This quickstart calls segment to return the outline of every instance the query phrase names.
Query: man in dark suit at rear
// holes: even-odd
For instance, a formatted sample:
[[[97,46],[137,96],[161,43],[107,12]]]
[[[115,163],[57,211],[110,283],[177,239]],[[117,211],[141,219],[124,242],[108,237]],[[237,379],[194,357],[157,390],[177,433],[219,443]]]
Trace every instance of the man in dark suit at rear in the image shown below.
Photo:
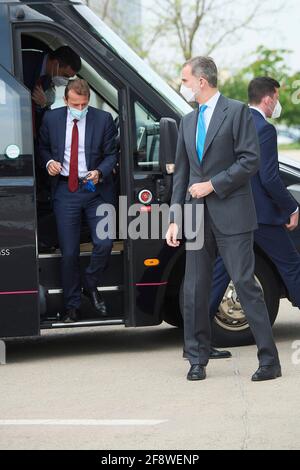
[[[204,204],[204,247],[194,250],[186,249],[186,268],[184,284],[184,315],[185,355],[189,359],[191,367],[187,376],[187,380],[202,380],[206,378],[206,366],[209,360],[211,340],[211,327],[209,315],[209,306],[214,262],[219,251],[232,278],[258,347],[259,368],[252,377],[253,381],[271,380],[281,376],[281,367],[262,291],[255,280],[254,272],[253,232],[257,227],[257,218],[251,189],[250,178],[257,172],[259,165],[259,145],[253,119],[247,106],[240,102],[229,99],[220,94],[217,87],[218,79],[217,67],[211,58],[198,57],[187,62],[182,69],[182,94],[189,101],[196,101],[199,105],[197,109],[183,118],[180,126],[175,168],[173,193],[171,202],[170,225],[166,238],[169,245],[176,248],[179,244],[178,237],[180,220],[172,206],[187,204]]]
[[[280,177],[278,159],[277,134],[275,126],[268,122],[268,118],[278,119],[281,114],[281,107],[279,99],[280,83],[270,77],[257,77],[250,82],[248,92],[250,107],[259,139],[261,155],[261,161],[259,171],[251,178],[251,182],[258,219],[258,228],[254,233],[255,242],[271,260],[276,267],[288,291],[290,300],[300,309],[300,256],[290,236],[290,232],[298,228],[299,218],[299,209],[298,204],[287,189]],[[211,318],[213,319],[230,281],[230,277],[221,258],[219,258],[215,267],[213,287],[211,301]]]
[[[98,223],[103,220],[103,216],[97,215],[97,208],[103,203],[115,205],[115,191],[112,175],[112,171],[117,161],[117,150],[116,143],[117,131],[110,113],[88,106],[90,95],[90,90],[86,81],[79,79],[69,81],[65,91],[65,107],[46,112],[40,131],[40,151],[45,167],[51,177],[53,205],[57,224],[59,243],[62,254],[62,280],[65,308],[64,322],[72,322],[78,320],[81,298],[81,285],[79,259],[80,251],[80,234],[81,216],[84,211],[88,223],[94,248],[91,257],[90,263],[85,272],[83,281],[84,293],[91,301],[96,311],[99,316],[107,316],[106,306],[102,297],[97,290],[103,279],[103,272],[108,263],[113,243],[111,230],[106,237],[99,238],[97,232]],[[94,192],[90,192],[84,180],[94,184]]]

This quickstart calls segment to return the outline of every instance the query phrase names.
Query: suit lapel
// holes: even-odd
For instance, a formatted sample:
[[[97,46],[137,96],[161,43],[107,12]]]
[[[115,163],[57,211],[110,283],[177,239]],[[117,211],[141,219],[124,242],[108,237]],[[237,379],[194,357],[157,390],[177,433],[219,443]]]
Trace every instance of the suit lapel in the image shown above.
[[[67,119],[67,107],[64,107],[58,120],[57,119],[58,129],[57,127],[58,146],[59,150],[58,151],[59,158],[61,163],[63,163],[65,150],[66,133]]]
[[[226,98],[221,95],[218,101],[212,116],[207,132],[204,149],[203,154],[203,160],[207,151],[218,131],[221,125],[226,117],[226,111],[228,107],[228,103]]]
[[[94,124],[94,120],[92,116],[92,110],[93,109],[89,108],[86,118],[85,137],[85,155],[87,168],[89,171],[90,167],[90,153],[92,141],[93,129]]]

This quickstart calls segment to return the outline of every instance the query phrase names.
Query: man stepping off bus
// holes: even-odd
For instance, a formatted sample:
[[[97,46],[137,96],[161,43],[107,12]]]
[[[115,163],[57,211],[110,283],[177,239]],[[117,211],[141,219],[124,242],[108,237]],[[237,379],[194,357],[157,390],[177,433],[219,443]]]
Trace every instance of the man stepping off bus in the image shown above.
[[[81,79],[70,80],[65,90],[65,107],[46,112],[43,121],[40,131],[40,153],[44,164],[51,178],[53,207],[56,218],[59,243],[62,255],[62,262],[61,267],[65,309],[63,317],[63,322],[76,322],[79,318],[81,299],[81,288],[83,283],[83,292],[90,300],[99,317],[107,317],[107,309],[104,301],[97,288],[102,282],[103,272],[107,265],[112,249],[113,241],[109,235],[100,239],[97,235],[96,230],[98,223],[104,218],[96,214],[98,206],[104,203],[115,205],[115,193],[112,172],[117,160],[117,150],[116,143],[117,131],[111,114],[89,106],[90,92],[88,83]],[[85,271],[83,280],[81,284],[79,259],[80,253],[80,234],[82,213],[84,213],[90,229],[93,248],[90,263]]]

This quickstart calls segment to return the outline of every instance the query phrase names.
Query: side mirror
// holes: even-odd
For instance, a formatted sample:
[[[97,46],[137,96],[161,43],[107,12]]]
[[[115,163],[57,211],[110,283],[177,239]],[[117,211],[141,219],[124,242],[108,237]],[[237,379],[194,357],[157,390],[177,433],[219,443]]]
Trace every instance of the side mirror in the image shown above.
[[[160,145],[159,156],[160,166],[161,170],[164,175],[169,175],[174,173],[175,169],[175,161],[176,151],[178,136],[178,128],[177,123],[174,119],[168,118],[162,118],[160,121]]]
[[[163,175],[163,179],[157,181],[157,199],[162,203],[169,203],[172,195],[173,181],[173,174],[175,170],[175,163],[176,151],[178,136],[178,128],[177,123],[174,119],[168,118],[162,118],[160,121],[160,137],[159,158],[160,168]]]

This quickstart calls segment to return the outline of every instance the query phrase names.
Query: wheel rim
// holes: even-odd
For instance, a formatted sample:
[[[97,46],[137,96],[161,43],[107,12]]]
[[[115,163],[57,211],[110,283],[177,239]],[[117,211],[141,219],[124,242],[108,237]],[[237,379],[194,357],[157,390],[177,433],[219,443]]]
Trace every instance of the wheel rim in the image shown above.
[[[249,327],[249,325],[244,312],[238,298],[236,290],[233,282],[230,282],[223,299],[219,307],[219,311],[217,313],[215,317],[215,322],[222,328],[226,330],[234,332],[243,331],[247,330]],[[262,289],[261,284],[256,276],[256,280]]]

